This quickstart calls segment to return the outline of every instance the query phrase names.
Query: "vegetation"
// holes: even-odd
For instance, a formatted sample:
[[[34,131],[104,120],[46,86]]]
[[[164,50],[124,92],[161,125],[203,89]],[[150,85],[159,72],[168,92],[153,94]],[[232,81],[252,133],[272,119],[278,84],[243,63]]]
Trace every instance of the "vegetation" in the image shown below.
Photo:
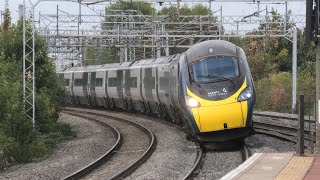
[[[18,22],[16,26],[11,24],[10,12],[8,8],[8,4],[6,4],[6,9],[4,15],[4,21],[1,25],[0,34],[0,115],[0,170],[14,164],[28,162],[42,157],[51,153],[58,143],[66,139],[73,137],[74,135],[69,125],[57,121],[61,108],[64,91],[64,87],[56,75],[54,67],[47,55],[47,50],[45,41],[36,35],[36,56],[35,58],[36,70],[35,74],[37,78],[35,82],[36,88],[36,124],[34,129],[32,126],[32,122],[24,113],[24,108],[22,96],[22,73],[23,51],[23,33],[22,22]],[[30,24],[26,26],[30,29]]]
[[[244,48],[246,53],[253,78],[256,86],[255,86],[257,94],[257,101],[256,109],[280,112],[291,112],[292,98],[292,42],[284,38],[267,37],[269,38],[232,38],[231,41]],[[297,90],[297,95],[304,94],[307,101],[314,101],[315,99],[315,52],[315,48],[314,43],[309,49],[304,46],[305,37],[301,29],[297,29],[298,42],[297,61],[298,61]],[[274,34],[278,33],[278,31],[282,29],[283,23],[274,23],[266,27],[266,24],[261,24],[256,31],[250,32],[250,34],[258,34],[262,32],[258,30],[272,29]],[[270,21],[275,22],[283,22],[278,15],[279,15],[276,11],[272,10],[271,14],[273,15]],[[289,23],[286,27],[290,30],[293,30],[294,24]]]

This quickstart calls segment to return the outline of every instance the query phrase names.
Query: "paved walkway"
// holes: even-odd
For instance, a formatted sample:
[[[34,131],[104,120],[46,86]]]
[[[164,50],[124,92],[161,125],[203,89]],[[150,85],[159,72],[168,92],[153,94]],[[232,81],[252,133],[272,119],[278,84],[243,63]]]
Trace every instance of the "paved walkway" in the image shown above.
[[[320,156],[313,155],[307,156],[302,157],[296,156],[292,153],[257,153],[252,156],[245,162],[237,168],[220,179],[223,180],[270,180],[274,179],[279,180],[303,180],[301,179],[310,180],[320,180]]]

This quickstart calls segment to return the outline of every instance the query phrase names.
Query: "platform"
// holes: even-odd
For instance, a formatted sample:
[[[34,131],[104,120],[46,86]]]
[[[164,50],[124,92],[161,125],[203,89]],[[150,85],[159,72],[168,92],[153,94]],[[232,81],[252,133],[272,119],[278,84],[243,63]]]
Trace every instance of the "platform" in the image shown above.
[[[274,179],[279,180],[299,180],[303,179],[308,180],[320,180],[320,156],[314,155],[309,155],[302,157],[297,156],[292,153],[257,153],[252,156],[246,161],[238,167],[220,179],[223,180],[270,180]]]

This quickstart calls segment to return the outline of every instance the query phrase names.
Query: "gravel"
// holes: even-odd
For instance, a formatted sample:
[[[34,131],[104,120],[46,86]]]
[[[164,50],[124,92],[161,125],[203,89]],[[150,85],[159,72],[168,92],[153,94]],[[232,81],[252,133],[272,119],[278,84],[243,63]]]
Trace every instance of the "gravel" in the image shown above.
[[[209,180],[217,179],[221,178],[223,176],[234,169],[242,163],[242,159],[241,156],[240,151],[236,151],[222,152],[208,151],[205,156],[205,160],[203,164],[199,174],[197,175],[195,179],[211,179]]]
[[[252,154],[257,153],[279,153],[294,152],[296,147],[295,143],[285,141],[275,138],[261,134],[256,134],[252,136],[245,139],[245,142],[247,146]]]
[[[147,134],[139,128],[127,123],[112,119],[103,117],[96,115],[88,115],[90,116],[108,123],[109,124],[118,129],[121,134],[122,138],[122,144],[120,148],[112,155],[112,158],[102,165],[83,178],[84,179],[99,179],[103,180],[104,179],[113,177],[130,166],[131,165],[142,156],[149,146],[149,139]]]
[[[115,138],[110,129],[93,122],[84,119],[63,114],[59,120],[70,123],[77,132],[77,137],[61,145],[55,151],[53,155],[46,159],[39,162],[28,163],[26,164],[14,166],[8,169],[4,172],[0,174],[0,179],[13,179],[17,180],[30,179],[61,179],[85,166],[99,157],[111,148],[115,142]]]
[[[206,156],[199,174],[195,179],[218,179],[222,177],[231,171],[239,166],[242,162],[240,151],[235,151],[227,150],[225,151],[210,151],[206,152]],[[252,136],[245,139],[245,142],[251,154],[258,153],[276,153],[295,152],[295,144],[288,142],[275,138],[259,134],[257,134]]]
[[[122,114],[108,111],[108,114],[123,118],[126,118],[142,125],[149,128],[155,135],[157,139],[157,144],[155,152],[152,155],[144,164],[125,179],[137,179],[141,180],[146,179],[182,179],[191,169],[196,159],[196,154],[197,150],[195,144],[191,142],[186,140],[184,132],[180,131],[177,127],[171,125],[172,124],[160,119],[150,117],[138,114],[120,113]]]
[[[162,120],[142,115],[134,115],[126,113],[121,113],[107,112],[113,115],[131,119],[134,117],[134,121],[150,128],[156,135],[158,140],[157,149],[148,161],[126,179],[182,179],[187,172],[191,169],[196,158],[196,146],[192,143],[186,140],[184,133],[176,128]],[[201,168],[199,173],[194,179],[219,179],[242,163],[241,155],[239,151],[225,150],[227,151],[207,151]],[[256,135],[249,137],[245,140],[247,146],[252,154],[259,152],[269,153],[282,152],[295,152],[295,144],[275,138],[259,134]],[[164,125],[166,124],[171,126]]]
[[[72,118],[64,114],[62,118],[73,125],[78,129],[79,133],[77,138],[63,145],[49,158],[41,162],[28,164],[12,167],[0,175],[0,179],[60,179],[90,162],[98,157],[111,147],[116,139],[112,138],[103,138],[113,136],[110,132],[100,125],[78,118]],[[106,113],[119,117],[130,119],[142,125],[150,128],[156,136],[158,144],[154,153],[143,165],[129,176],[125,179],[182,179],[192,167],[196,158],[196,146],[191,142],[186,140],[185,135],[178,127],[159,119],[138,114],[120,113],[107,111]],[[242,163],[241,155],[239,151],[209,151],[205,153],[205,158],[198,176],[194,179],[219,179]],[[266,153],[294,152],[296,144],[260,134],[246,138],[245,142],[252,154],[260,152]],[[292,121],[281,120],[280,124],[292,124]],[[253,120],[261,121],[265,121],[265,118],[260,118],[256,115]],[[282,115],[278,112],[273,114]]]

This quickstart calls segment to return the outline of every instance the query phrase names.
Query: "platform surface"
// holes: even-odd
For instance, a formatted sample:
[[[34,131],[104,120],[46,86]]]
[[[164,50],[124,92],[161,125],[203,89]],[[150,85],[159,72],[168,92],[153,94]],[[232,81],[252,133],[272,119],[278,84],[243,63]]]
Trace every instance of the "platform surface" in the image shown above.
[[[304,157],[297,156],[292,153],[257,153],[252,156],[246,161],[238,167],[220,179],[223,180],[273,180],[273,179],[280,180],[303,180],[301,179],[310,180],[320,180],[320,156],[312,155],[302,156]]]

